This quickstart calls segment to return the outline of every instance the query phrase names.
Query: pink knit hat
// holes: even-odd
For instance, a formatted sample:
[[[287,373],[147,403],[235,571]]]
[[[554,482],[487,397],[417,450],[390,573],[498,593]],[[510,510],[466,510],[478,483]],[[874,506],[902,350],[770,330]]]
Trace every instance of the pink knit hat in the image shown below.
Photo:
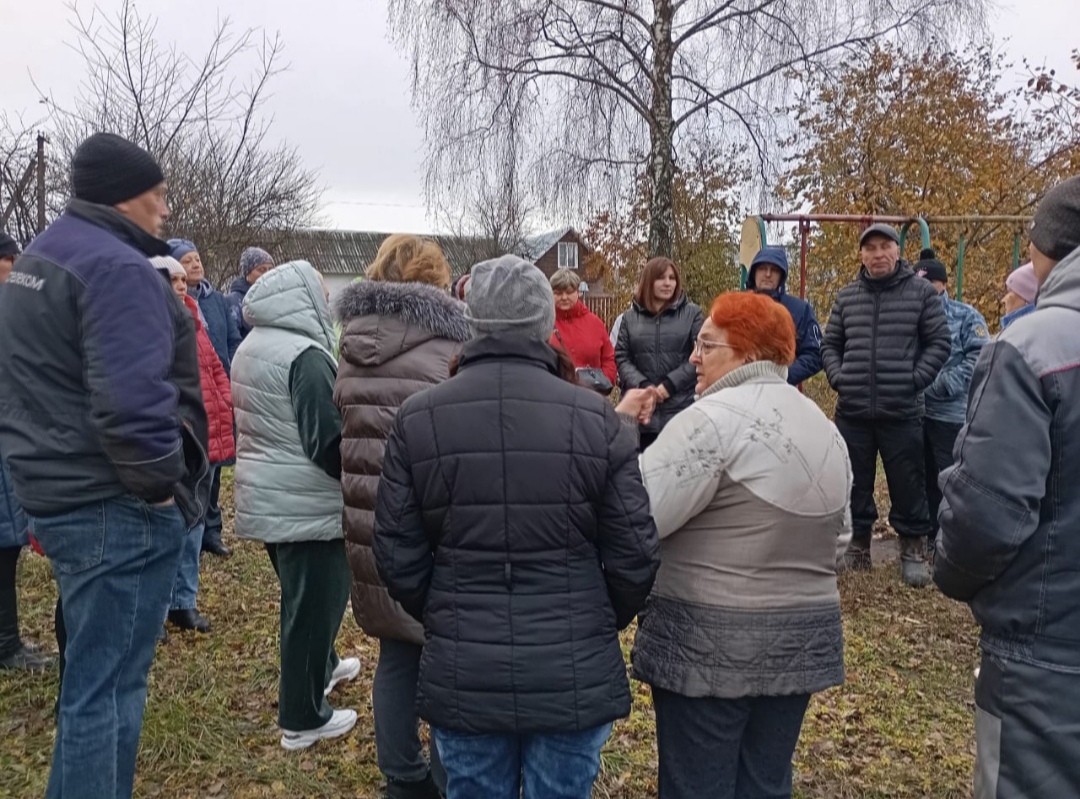
[[[1006,279],[1006,287],[1029,304],[1034,303],[1038,292],[1038,281],[1032,264],[1029,262],[1012,271]]]

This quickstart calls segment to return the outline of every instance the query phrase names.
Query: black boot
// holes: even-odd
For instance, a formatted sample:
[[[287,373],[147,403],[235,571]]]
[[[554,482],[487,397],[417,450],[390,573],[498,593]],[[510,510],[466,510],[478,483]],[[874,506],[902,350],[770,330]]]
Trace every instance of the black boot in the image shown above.
[[[385,796],[386,799],[441,799],[442,794],[438,791],[430,772],[424,780],[410,782],[388,779]]]
[[[215,556],[225,558],[231,557],[232,550],[223,544],[220,528],[205,528],[203,535],[201,550]]]
[[[0,669],[8,669],[34,671],[43,671],[51,665],[53,659],[29,649],[22,641],[19,632],[16,588],[12,585],[0,588]]]
[[[182,630],[192,630],[204,633],[208,633],[211,627],[210,622],[195,609],[184,609],[182,610],[170,610],[168,614],[168,621]]]

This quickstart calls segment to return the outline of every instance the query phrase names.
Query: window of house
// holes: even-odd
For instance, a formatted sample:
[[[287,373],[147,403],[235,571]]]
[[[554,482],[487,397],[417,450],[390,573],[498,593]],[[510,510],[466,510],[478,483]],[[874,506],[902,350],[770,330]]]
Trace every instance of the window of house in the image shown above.
[[[560,242],[558,245],[558,268],[563,269],[578,269],[578,245],[574,242]]]

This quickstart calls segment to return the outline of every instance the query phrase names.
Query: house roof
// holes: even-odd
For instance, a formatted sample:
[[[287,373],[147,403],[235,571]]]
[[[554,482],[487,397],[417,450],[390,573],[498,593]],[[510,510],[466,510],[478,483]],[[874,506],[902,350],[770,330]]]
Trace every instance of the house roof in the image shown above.
[[[374,261],[379,247],[390,234],[378,232],[323,229],[312,229],[294,231],[280,238],[269,248],[279,264],[292,260],[306,260],[322,273],[333,275],[359,275]],[[423,237],[433,240],[442,250],[454,275],[461,274],[471,268],[482,240],[470,237],[439,235],[427,235]]]
[[[270,234],[257,243],[271,252],[279,264],[292,260],[306,260],[322,273],[330,275],[360,275],[374,261],[380,245],[391,234],[380,232],[310,228],[284,233]],[[478,260],[482,260],[489,248],[486,240],[476,237],[430,234],[423,237],[433,240],[442,250],[455,277],[468,271]],[[520,256],[533,261],[537,261],[569,233],[577,231],[568,226],[525,238]]]
[[[525,238],[522,249],[521,256],[535,262],[541,258],[569,233],[573,233],[588,252],[592,250],[572,226],[566,226]]]

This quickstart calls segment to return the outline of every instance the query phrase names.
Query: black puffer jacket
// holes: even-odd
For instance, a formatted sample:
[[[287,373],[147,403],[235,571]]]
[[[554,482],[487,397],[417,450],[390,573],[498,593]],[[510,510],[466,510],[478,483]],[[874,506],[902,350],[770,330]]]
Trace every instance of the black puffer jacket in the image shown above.
[[[683,295],[657,316],[635,302],[623,316],[616,345],[616,361],[621,385],[626,389],[664,384],[671,397],[658,405],[648,426],[642,426],[643,431],[657,433],[679,412],[692,404],[696,382],[695,368],[689,361],[696,338],[704,322],[703,310]]]
[[[657,535],[638,467],[635,443],[604,397],[556,377],[556,356],[549,346],[517,336],[481,337],[465,345],[456,377],[405,400],[388,440],[376,504],[374,546],[378,570],[393,597],[424,623],[426,640],[420,667],[418,702],[420,715],[435,726],[468,733],[580,732],[629,714],[631,696],[617,633],[643,608],[659,565]]]
[[[824,335],[821,352],[829,384],[838,392],[837,414],[851,418],[887,420],[921,418],[924,412],[922,393],[934,380],[949,355],[952,337],[939,298],[931,283],[916,276],[903,261],[889,277],[871,279],[863,267],[857,279],[839,291]]]

